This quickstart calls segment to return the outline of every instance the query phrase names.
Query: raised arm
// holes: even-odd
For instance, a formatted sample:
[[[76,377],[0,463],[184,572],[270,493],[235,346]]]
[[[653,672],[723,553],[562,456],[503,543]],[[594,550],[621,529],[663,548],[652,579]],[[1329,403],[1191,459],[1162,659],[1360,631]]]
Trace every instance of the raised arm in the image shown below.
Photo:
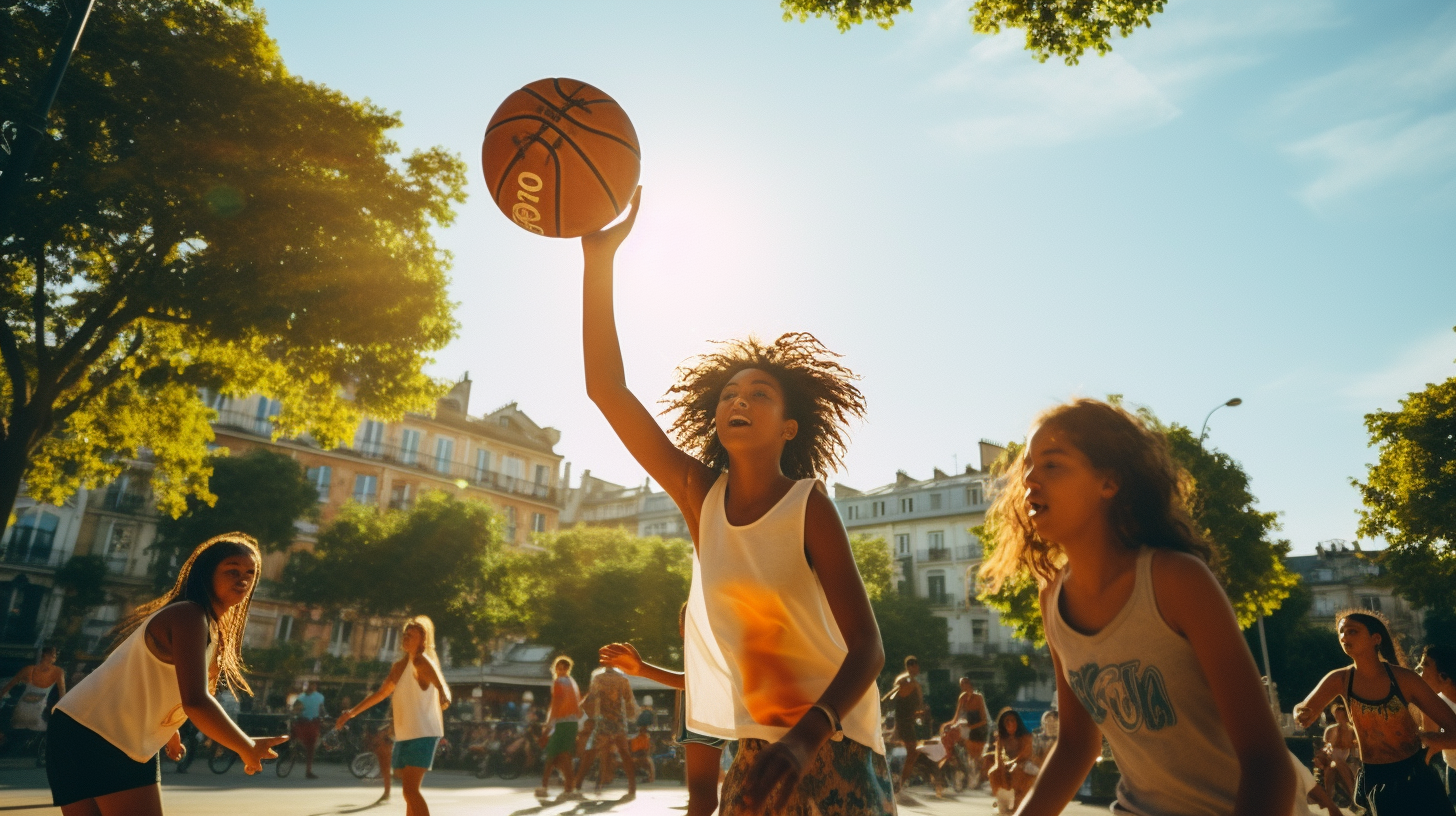
[[[583,311],[583,346],[587,395],[601,411],[617,435],[637,461],[673,499],[684,514],[694,540],[697,536],[697,521],[702,502],[714,476],[709,469],[674,445],[647,409],[627,386],[614,315],[613,294],[614,255],[630,232],[640,211],[641,191],[640,186],[632,198],[630,215],[620,223],[582,238],[584,262]]]
[[[1300,728],[1308,728],[1317,720],[1321,712],[1337,697],[1343,694],[1345,679],[1348,669],[1344,668],[1330,671],[1304,700],[1294,706],[1293,715]]]
[[[685,674],[653,665],[644,661],[634,646],[629,643],[613,643],[599,648],[599,659],[602,664],[615,667],[627,674],[646,678],[678,690],[685,690]]]
[[[407,656],[398,661],[393,665],[389,674],[378,689],[358,704],[342,712],[336,722],[335,728],[341,728],[359,712],[367,710],[390,696],[403,675],[404,671],[411,659]]]

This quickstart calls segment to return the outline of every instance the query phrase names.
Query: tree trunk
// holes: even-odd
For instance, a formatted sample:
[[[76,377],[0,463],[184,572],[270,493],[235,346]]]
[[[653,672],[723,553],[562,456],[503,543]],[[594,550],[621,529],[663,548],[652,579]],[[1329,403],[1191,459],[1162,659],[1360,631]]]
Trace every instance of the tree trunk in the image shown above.
[[[0,536],[10,525],[15,503],[28,465],[33,446],[34,429],[25,419],[25,412],[21,410],[12,417],[5,439],[0,444],[0,508],[4,509],[4,516],[0,523]]]

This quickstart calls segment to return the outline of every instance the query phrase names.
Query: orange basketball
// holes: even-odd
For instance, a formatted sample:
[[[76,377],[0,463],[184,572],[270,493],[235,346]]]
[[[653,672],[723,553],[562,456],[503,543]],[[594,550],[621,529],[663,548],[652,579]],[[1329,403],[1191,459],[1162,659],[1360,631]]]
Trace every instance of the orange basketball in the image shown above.
[[[544,236],[571,238],[599,230],[625,210],[637,185],[640,172],[640,151],[636,133],[626,113],[610,96],[586,83],[561,77],[535,81],[508,96],[495,112],[487,128],[482,149],[483,170],[490,192],[501,211],[525,230]]]

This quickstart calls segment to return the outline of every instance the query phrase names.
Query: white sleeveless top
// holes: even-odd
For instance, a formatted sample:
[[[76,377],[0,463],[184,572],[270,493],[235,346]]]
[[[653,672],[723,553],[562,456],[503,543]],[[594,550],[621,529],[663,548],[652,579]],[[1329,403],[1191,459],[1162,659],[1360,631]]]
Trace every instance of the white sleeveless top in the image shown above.
[[[1055,579],[1050,608],[1042,609],[1047,639],[1060,658],[1068,685],[1108,741],[1121,773],[1114,812],[1150,816],[1227,816],[1233,812],[1240,778],[1240,765],[1192,645],[1168,626],[1157,609],[1152,580],[1153,550],[1145,547],[1137,557],[1135,586],[1129,600],[1114,619],[1093,636],[1079,633],[1064,622],[1060,610],[1061,591],[1068,571],[1065,567]],[[1307,815],[1305,771],[1296,787],[1296,797],[1287,813]],[[1249,707],[1267,706],[1261,698],[1246,701]],[[1290,755],[1291,763],[1303,767]]]
[[[427,737],[444,737],[443,717],[440,705],[439,689],[431,682],[426,689],[421,689],[412,662],[408,662],[391,696],[391,703],[395,740],[399,741]]]
[[[158,659],[145,644],[145,631],[157,613],[149,616],[93,671],[54,706],[102,737],[137,762],[148,762],[187,719],[182,706],[175,667]],[[210,637],[205,652],[206,666],[212,666],[217,641]]]
[[[724,503],[728,480],[726,472],[714,484],[703,502],[685,632],[685,658],[687,726],[691,731],[727,739],[755,738],[773,741],[779,739],[820,697],[847,657],[847,648],[817,576],[807,562],[804,539],[805,507],[817,480],[799,480],[777,504],[751,525],[735,526],[727,521]],[[884,755],[877,690],[872,684],[858,703],[840,714],[845,736]]]

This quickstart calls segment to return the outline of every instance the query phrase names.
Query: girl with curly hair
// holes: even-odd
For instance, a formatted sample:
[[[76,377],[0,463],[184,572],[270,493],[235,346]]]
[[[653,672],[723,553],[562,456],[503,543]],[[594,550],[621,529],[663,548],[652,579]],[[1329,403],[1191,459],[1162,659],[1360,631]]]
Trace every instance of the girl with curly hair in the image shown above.
[[[612,303],[614,253],[631,230],[640,209],[640,188],[625,221],[583,238],[584,268],[583,334],[587,392],[635,458],[677,503],[689,526],[696,552],[685,639],[687,729],[711,737],[739,740],[740,747],[723,785],[721,811],[727,816],[749,813],[893,814],[893,791],[879,728],[879,703],[874,681],[885,662],[879,632],[842,523],[819,477],[837,465],[844,448],[846,422],[863,414],[864,402],[851,373],[809,333],[790,333],[769,344],[752,338],[726,343],[682,369],[666,401],[677,412],[670,439],[626,384]]]
[[[1456,732],[1456,715],[1418,673],[1406,667],[1405,656],[1381,614],[1367,610],[1347,610],[1336,617],[1341,649],[1352,659],[1352,666],[1331,671],[1293,711],[1301,727],[1309,727],[1336,696],[1344,696],[1362,762],[1356,785],[1356,803],[1377,813],[1454,814],[1438,773],[1427,764],[1423,737],[1438,743],[1445,741],[1437,729],[1424,734],[1411,712],[1413,707],[1448,732]]]
[[[1305,813],[1309,778],[1286,748],[1230,602],[1208,563],[1213,551],[1187,512],[1187,476],[1172,462],[1164,436],[1121,407],[1082,398],[1044,412],[1033,425],[1029,440],[1006,469],[987,520],[995,545],[980,574],[994,592],[1006,581],[1030,575],[1040,584],[1040,608],[1056,676],[1060,734],[1018,812],[1024,816],[1061,813],[1099,756],[1104,736],[1110,744],[1121,772],[1115,810],[1145,816]]]
[[[259,772],[262,760],[276,757],[272,748],[288,737],[252,738],[243,733],[213,696],[221,677],[232,689],[252,693],[243,673],[241,642],[261,560],[255,539],[241,533],[228,533],[201,543],[183,565],[171,592],[138,608],[118,629],[117,643],[104,662],[56,705],[51,721],[47,746],[47,774],[55,805],[67,816],[161,814],[159,750],[164,747],[175,762],[185,753],[177,728],[190,718],[202,733],[241,756],[247,774]]]

